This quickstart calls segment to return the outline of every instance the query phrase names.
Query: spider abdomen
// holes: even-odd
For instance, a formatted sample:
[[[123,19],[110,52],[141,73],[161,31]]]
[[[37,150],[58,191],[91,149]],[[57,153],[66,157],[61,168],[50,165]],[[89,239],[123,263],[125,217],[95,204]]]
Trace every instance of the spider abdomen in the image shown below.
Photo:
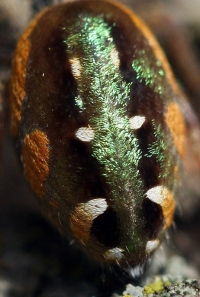
[[[178,103],[179,91],[164,55],[146,26],[131,11],[116,2],[104,1],[76,1],[49,7],[36,18],[20,39],[14,56],[11,89],[11,132],[19,140],[22,160],[25,175],[32,188],[39,198],[44,213],[61,232],[69,238],[75,238],[87,253],[101,262],[118,263],[122,265],[137,265],[144,262],[147,257],[159,244],[163,231],[171,226],[175,205],[175,197],[179,182],[179,172],[181,159],[184,155],[185,123]]]

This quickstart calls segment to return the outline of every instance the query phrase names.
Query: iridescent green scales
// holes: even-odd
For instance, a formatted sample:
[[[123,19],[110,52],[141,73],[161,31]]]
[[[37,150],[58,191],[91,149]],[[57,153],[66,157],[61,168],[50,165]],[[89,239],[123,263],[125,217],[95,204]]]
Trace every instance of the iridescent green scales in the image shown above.
[[[127,102],[130,96],[131,84],[124,81],[118,67],[111,58],[112,52],[117,52],[111,34],[111,29],[101,17],[89,17],[85,16],[80,16],[80,20],[70,29],[78,34],[71,35],[65,42],[69,45],[77,46],[72,53],[73,57],[78,53],[82,53],[79,57],[81,68],[81,75],[78,81],[78,96],[76,99],[77,105],[88,114],[89,124],[95,132],[95,136],[92,142],[93,156],[101,165],[102,175],[106,177],[107,183],[111,185],[113,190],[112,194],[116,201],[128,201],[133,203],[135,196],[139,199],[143,198],[142,188],[142,184],[139,178],[138,164],[143,154],[139,148],[138,141],[130,127],[128,116],[126,114]],[[87,89],[89,89],[87,97],[85,93]],[[83,101],[79,101],[81,97]],[[79,21],[82,26],[79,26]]]
[[[138,58],[133,60],[132,65],[132,66],[136,73],[136,77],[138,81],[142,82],[144,80],[146,85],[153,89],[155,93],[162,94],[163,92],[163,85],[162,81],[165,74],[160,61],[158,60],[157,59],[156,64],[152,68],[151,62],[152,61],[148,59],[148,56],[144,48],[143,50],[137,51],[136,49],[136,53],[138,57]]]
[[[78,140],[85,141],[77,136],[82,131],[88,131],[89,135],[87,140],[90,144],[92,160],[98,165],[100,177],[106,184],[106,200],[109,206],[117,212],[118,222],[122,219],[124,223],[120,225],[120,244],[117,248],[126,255],[130,253],[137,254],[146,247],[146,239],[140,236],[146,229],[148,233],[147,221],[142,220],[145,208],[153,213],[159,212],[154,204],[150,210],[145,205],[148,192],[143,182],[144,172],[141,173],[140,163],[155,160],[157,166],[155,171],[151,171],[152,176],[156,171],[157,184],[151,189],[161,189],[163,183],[171,173],[170,161],[174,161],[168,155],[169,148],[165,133],[166,128],[164,122],[158,125],[157,120],[151,119],[145,119],[146,114],[133,114],[131,118],[127,111],[127,107],[130,101],[134,87],[134,79],[155,93],[158,99],[162,97],[166,84],[162,83],[165,73],[159,60],[148,60],[145,50],[135,50],[132,63],[133,77],[127,83],[120,69],[120,57],[111,31],[115,26],[114,22],[110,24],[106,22],[104,17],[100,15],[91,15],[87,12],[82,12],[67,28],[63,28],[64,42],[74,78],[76,82],[75,106],[86,123],[75,132]],[[141,140],[131,123],[134,118],[143,117],[151,132],[152,142],[146,142],[146,155],[142,150]],[[162,216],[156,218],[162,226]],[[87,197],[93,199],[99,197]]]
[[[166,137],[160,124],[157,127],[154,120],[152,120],[152,125],[154,129],[154,135],[156,140],[148,145],[148,152],[145,157],[152,158],[154,155],[159,166],[160,170],[159,171],[159,178],[163,180],[163,179],[168,177],[169,173],[169,167],[172,161],[170,156],[167,156],[167,146]]]
[[[88,125],[94,132],[94,138],[91,143],[92,151],[92,157],[98,162],[101,176],[104,177],[109,190],[106,197],[110,202],[112,206],[118,213],[119,218],[123,219],[123,224],[121,227],[121,247],[127,255],[131,252],[137,254],[139,250],[145,248],[146,242],[142,240],[135,245],[144,227],[145,222],[141,220],[142,214],[142,204],[145,196],[145,192],[138,168],[138,164],[142,157],[142,152],[139,146],[139,142],[134,131],[130,126],[130,120],[127,114],[127,104],[130,99],[132,83],[127,83],[120,72],[118,53],[111,34],[111,28],[101,16],[91,16],[84,14],[79,17],[69,30],[74,34],[69,34],[65,41],[69,58],[77,63],[80,73],[76,76],[77,84],[77,91],[78,95],[75,99],[76,103],[80,110],[80,113],[84,112],[88,119]],[[136,214],[135,208],[140,209]]]
[[[25,176],[32,188],[39,198],[41,206],[45,214],[63,235],[78,242],[82,249],[100,263],[119,265],[125,268],[143,266],[147,258],[159,245],[163,233],[172,224],[175,207],[175,198],[180,172],[180,156],[184,156],[185,122],[177,101],[177,89],[165,57],[151,34],[139,18],[120,3],[105,0],[97,1],[78,0],[49,7],[32,22],[19,41],[13,59],[13,67],[10,96],[12,132],[16,139],[22,159]]]

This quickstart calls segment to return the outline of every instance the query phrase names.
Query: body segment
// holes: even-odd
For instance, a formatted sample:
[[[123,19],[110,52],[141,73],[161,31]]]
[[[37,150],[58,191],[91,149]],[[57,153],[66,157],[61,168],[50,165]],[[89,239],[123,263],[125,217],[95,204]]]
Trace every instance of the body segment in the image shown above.
[[[152,35],[141,21],[131,12],[120,4],[108,1],[75,1],[48,8],[39,18],[37,23],[25,38],[30,44],[30,50],[22,69],[19,73],[14,62],[11,90],[11,128],[13,135],[18,138],[26,178],[38,196],[43,210],[46,215],[61,232],[69,238],[75,238],[86,252],[100,262],[118,263],[122,265],[137,265],[143,263],[149,254],[158,246],[163,233],[172,223],[175,206],[175,198],[179,183],[181,160],[184,156],[185,136],[185,123],[179,105],[180,92],[174,81],[173,76],[163,54]],[[16,82],[21,73],[25,73],[25,79],[20,86],[23,90],[23,98],[18,98]],[[33,146],[37,146],[37,153],[31,153]]]

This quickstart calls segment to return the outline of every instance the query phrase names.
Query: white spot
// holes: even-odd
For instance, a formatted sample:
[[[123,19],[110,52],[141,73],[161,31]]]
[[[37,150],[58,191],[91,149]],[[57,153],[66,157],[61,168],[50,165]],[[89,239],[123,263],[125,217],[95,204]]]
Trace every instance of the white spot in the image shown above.
[[[93,129],[89,127],[82,127],[78,129],[75,134],[78,139],[84,142],[89,142],[93,140],[94,138],[94,136],[95,134]]]
[[[92,222],[95,218],[104,213],[108,206],[105,198],[96,198],[84,203],[79,203],[78,206],[78,211],[83,210],[88,219],[89,217]]]
[[[94,219],[105,212],[108,206],[105,198],[96,198],[84,203],[78,203],[74,210],[71,214],[70,219],[70,227],[75,237],[79,239],[83,244],[87,242],[89,240],[90,236],[90,230],[92,226],[93,222]]]
[[[111,50],[110,55],[111,59],[113,63],[116,67],[119,67],[120,63],[119,56],[117,51],[115,48]]]
[[[153,252],[158,246],[159,246],[160,242],[157,238],[156,240],[148,241],[146,245],[146,252],[149,253]]]
[[[124,255],[123,254],[123,250],[119,248],[116,247],[116,248],[111,249],[107,251],[104,253],[104,257],[108,260],[115,260],[117,261],[122,259]]]
[[[163,202],[164,204],[166,198],[168,197],[169,191],[167,188],[161,185],[162,186],[157,186],[148,190],[146,193],[147,197],[152,201],[158,204],[163,205]]]
[[[82,68],[80,62],[78,58],[73,58],[68,60],[70,61],[70,62],[73,75],[75,78],[76,79],[77,79],[81,76],[81,72]]]
[[[145,117],[143,116],[134,116],[129,119],[130,127],[130,128],[135,130],[141,128],[141,127],[145,121]]]

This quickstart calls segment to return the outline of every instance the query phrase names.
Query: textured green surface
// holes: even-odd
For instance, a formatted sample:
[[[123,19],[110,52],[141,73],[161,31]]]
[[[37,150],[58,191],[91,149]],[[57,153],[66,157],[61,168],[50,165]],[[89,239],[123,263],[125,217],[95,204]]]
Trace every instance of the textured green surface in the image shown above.
[[[124,81],[119,71],[119,67],[115,66],[110,57],[111,53],[115,48],[111,34],[111,29],[104,21],[101,17],[80,17],[79,21],[84,18],[84,25],[80,30],[78,34],[74,34],[65,42],[69,45],[78,43],[77,49],[72,53],[76,57],[76,52],[84,54],[78,56],[82,67],[82,74],[78,82],[78,90],[79,96],[76,103],[88,114],[89,124],[95,132],[95,137],[92,143],[93,155],[101,165],[102,175],[106,177],[108,182],[114,189],[113,196],[119,201],[123,199],[126,200],[133,183],[137,191],[141,188],[141,183],[139,180],[139,173],[137,169],[138,163],[141,157],[141,152],[139,148],[137,139],[129,127],[129,120],[126,114],[126,106],[130,96],[130,85]],[[127,189],[125,193],[121,186],[123,185]],[[78,28],[71,28],[73,32],[79,29]],[[82,98],[82,102],[80,105],[80,98]],[[86,93],[87,88],[89,90],[87,95]]]
[[[163,90],[163,86],[162,82],[163,78],[162,78],[165,74],[160,61],[157,61],[155,65],[152,65],[155,67],[152,67],[151,61],[148,54],[145,49],[144,49],[140,51],[136,51],[139,57],[133,61],[132,66],[135,71],[137,75],[137,79],[141,82],[144,80],[146,85],[147,85],[153,89],[156,93],[161,94],[162,94]]]
[[[166,137],[164,134],[162,130],[161,125],[158,125],[157,128],[154,120],[152,120],[152,125],[154,129],[155,141],[149,144],[148,149],[148,153],[145,155],[149,158],[152,158],[150,157],[155,156],[156,160],[159,165],[159,179],[168,177],[169,173],[169,168],[171,164],[172,159],[171,161],[172,156],[167,157],[166,152],[167,150]]]
[[[127,217],[128,223],[124,225],[126,229],[129,223],[130,230],[135,230],[135,232],[122,232],[122,234],[128,233],[128,240],[127,245],[130,250],[134,249],[133,238],[138,239],[139,229],[135,229],[135,206],[141,203],[144,196],[144,192],[138,169],[138,163],[142,156],[137,139],[130,127],[129,120],[127,113],[127,103],[130,98],[130,92],[131,84],[126,82],[120,73],[119,66],[115,64],[111,58],[112,53],[117,51],[111,34],[111,26],[108,25],[101,16],[90,16],[86,14],[79,16],[78,20],[68,30],[72,32],[65,41],[69,58],[78,58],[81,66],[81,76],[77,78],[78,84],[78,95],[76,99],[77,106],[80,108],[80,112],[84,112],[88,118],[88,124],[94,131],[95,135],[92,144],[92,155],[100,166],[101,175],[105,178],[107,185],[110,189],[110,196],[108,198],[117,210],[127,212],[127,203],[129,206],[129,214],[123,218]]]

